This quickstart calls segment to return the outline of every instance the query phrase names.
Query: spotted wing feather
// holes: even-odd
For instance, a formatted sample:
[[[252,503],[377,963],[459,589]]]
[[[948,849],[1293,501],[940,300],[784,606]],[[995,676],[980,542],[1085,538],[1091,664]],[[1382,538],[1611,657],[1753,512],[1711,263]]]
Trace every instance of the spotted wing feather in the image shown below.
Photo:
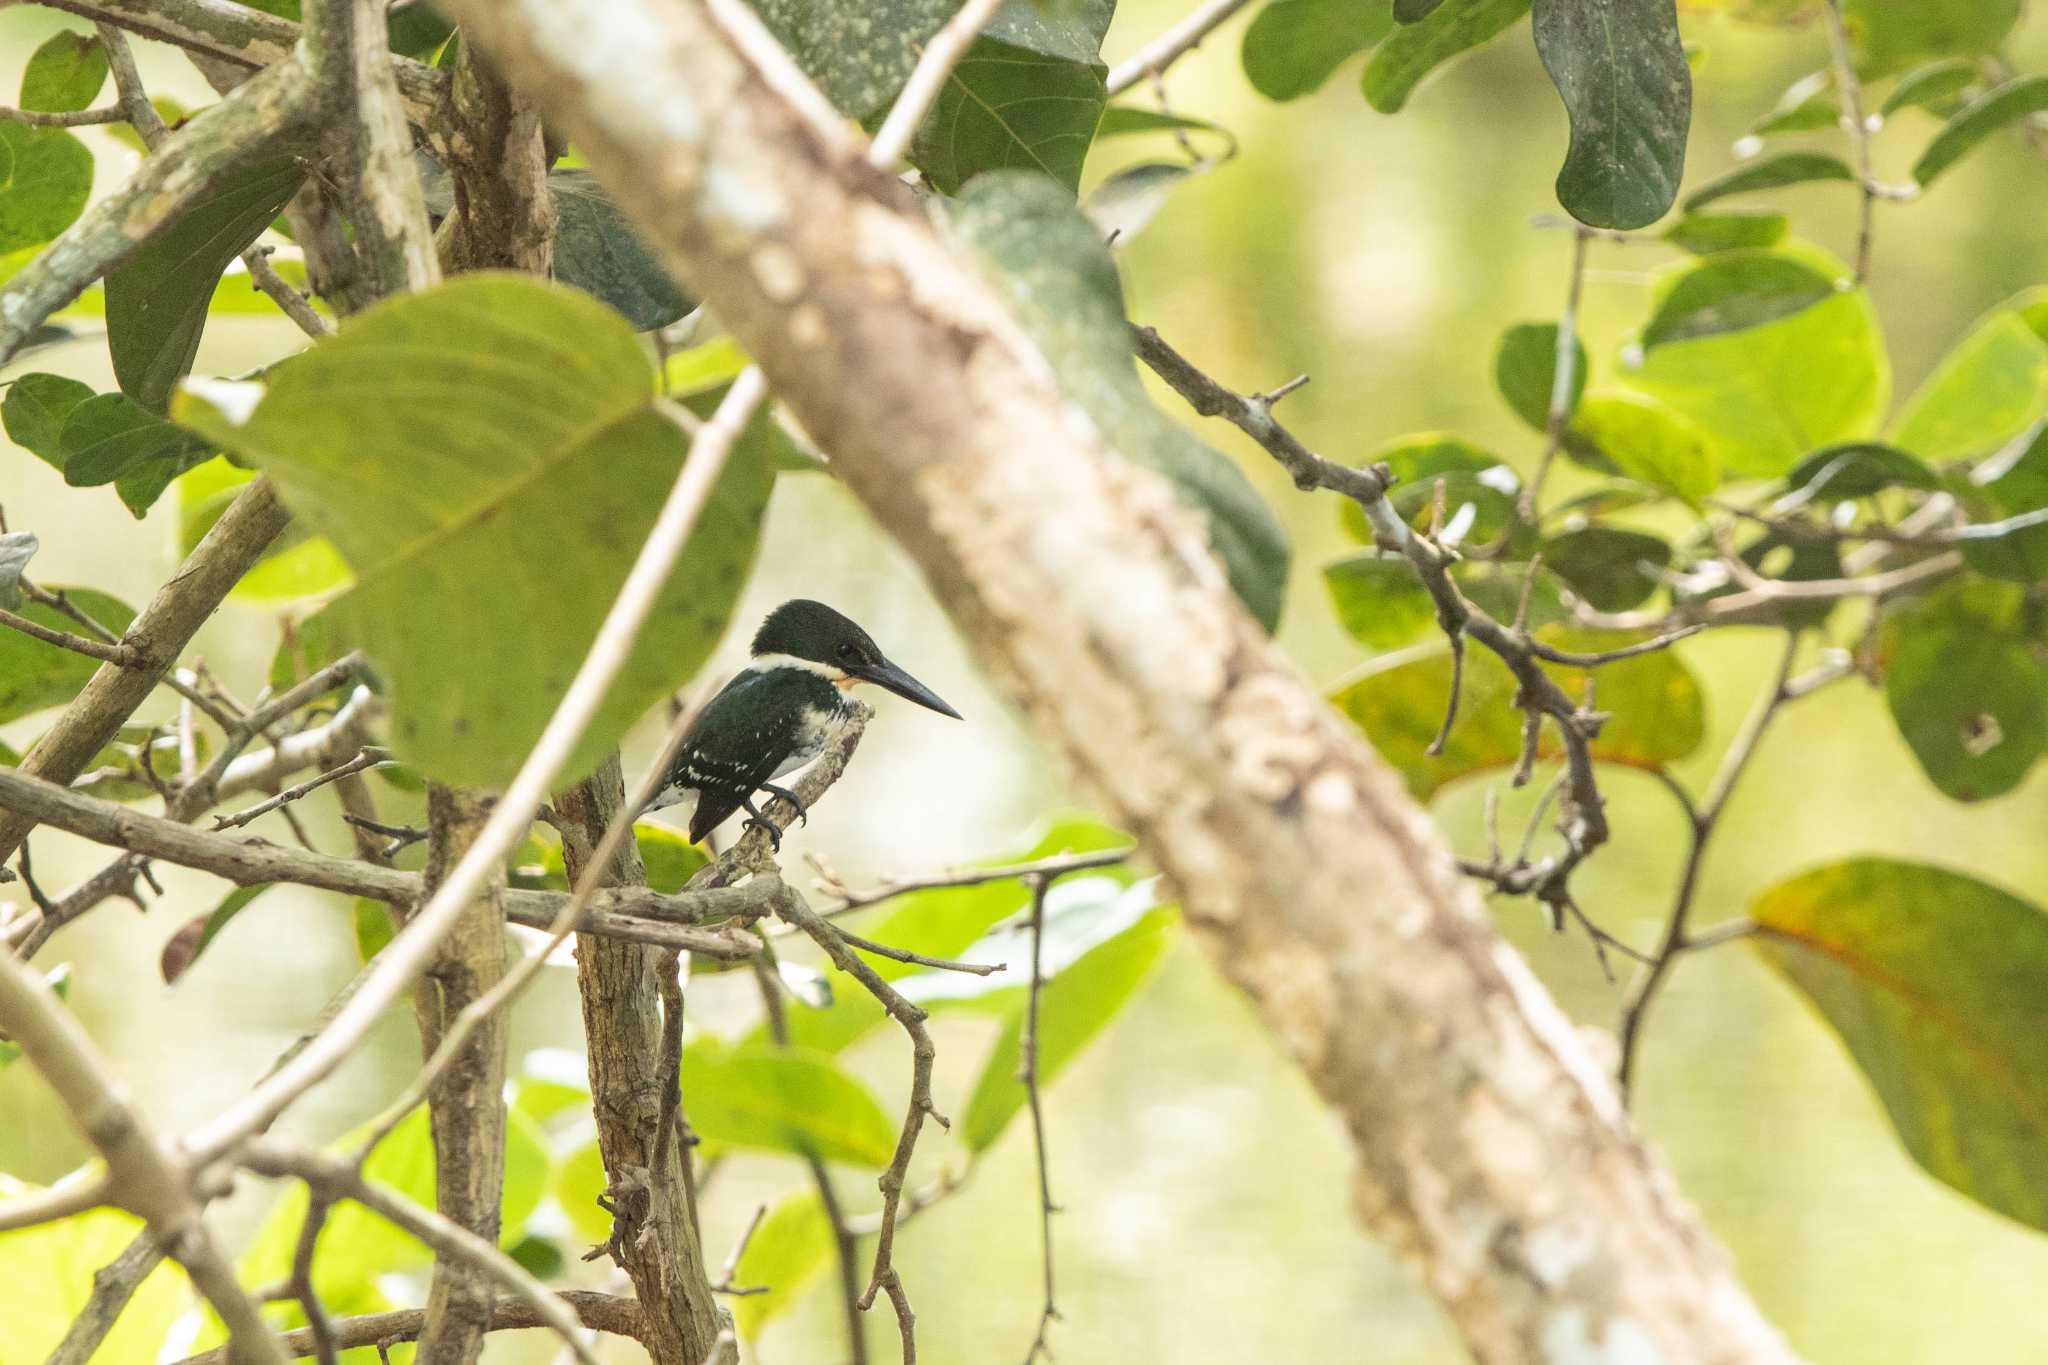
[[[816,688],[831,686],[812,676],[783,670],[742,673],[710,701],[687,737],[663,785],[694,789],[699,795],[687,833],[694,843],[737,811],[762,784],[773,779],[785,760],[803,746],[807,734],[806,709]]]

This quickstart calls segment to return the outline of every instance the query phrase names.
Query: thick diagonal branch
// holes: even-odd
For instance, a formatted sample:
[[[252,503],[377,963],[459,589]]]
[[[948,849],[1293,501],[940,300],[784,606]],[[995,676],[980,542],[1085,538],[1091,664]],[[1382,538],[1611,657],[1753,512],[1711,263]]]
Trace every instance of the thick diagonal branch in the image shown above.
[[[1560,1012],[1497,936],[1421,809],[1234,602],[1197,523],[1162,482],[1119,458],[1054,387],[1050,369],[971,268],[953,256],[905,189],[864,162],[858,136],[786,97],[802,77],[731,38],[753,22],[738,0],[445,0],[515,84],[540,98],[663,257],[732,330],[851,488],[915,558],[981,659],[1114,818],[1132,828],[1178,889],[1202,946],[1251,1000],[1348,1127],[1361,1159],[1360,1209],[1410,1254],[1481,1362],[1520,1362],[1613,1351],[1701,1362],[1775,1362],[1790,1358],[1622,1114],[1616,1095]]]

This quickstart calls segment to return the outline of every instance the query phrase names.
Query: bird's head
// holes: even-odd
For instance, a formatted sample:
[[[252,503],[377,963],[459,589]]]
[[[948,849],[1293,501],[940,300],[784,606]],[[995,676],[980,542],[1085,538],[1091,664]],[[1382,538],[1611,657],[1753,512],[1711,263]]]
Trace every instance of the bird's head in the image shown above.
[[[752,642],[752,653],[757,660],[770,656],[782,656],[811,666],[844,686],[866,681],[949,717],[960,719],[959,713],[904,670],[888,660],[864,629],[834,609],[813,600],[797,599],[782,604],[764,620]]]

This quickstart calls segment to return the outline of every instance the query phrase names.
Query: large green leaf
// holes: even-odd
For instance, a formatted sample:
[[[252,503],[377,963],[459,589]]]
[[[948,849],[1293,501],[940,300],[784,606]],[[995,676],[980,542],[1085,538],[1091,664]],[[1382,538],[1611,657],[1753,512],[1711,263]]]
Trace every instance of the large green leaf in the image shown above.
[[[48,242],[75,221],[84,208],[92,189],[94,165],[92,154],[78,138],[59,128],[32,128],[12,121],[0,121],[0,206],[0,254]]]
[[[2005,794],[2022,782],[2048,745],[2048,667],[2015,627],[1993,627],[1985,618],[1975,597],[1950,591],[1886,615],[1881,636],[1886,699],[1900,734],[1933,784],[1952,800],[1973,801]]]
[[[1584,400],[1572,425],[1573,434],[1596,449],[1623,475],[1677,497],[1695,507],[1717,486],[1720,476],[1719,460],[1708,434],[1686,418],[1659,403],[1619,392],[1591,394]]]
[[[54,1350],[94,1292],[95,1276],[127,1247],[143,1227],[141,1220],[109,1207],[0,1235],[0,1283],[6,1286],[5,1360],[9,1363],[41,1361]],[[187,1297],[183,1274],[168,1260],[151,1273],[128,1300],[93,1360],[110,1363],[156,1360],[176,1318],[185,1310]],[[0,1174],[0,1197],[10,1202],[35,1188]]]
[[[2048,75],[2017,78],[1982,95],[1954,115],[1931,142],[1914,165],[1913,177],[1924,189],[1997,130],[2048,108]]]
[[[666,326],[682,317],[690,305],[607,193],[584,168],[552,170],[547,179],[558,217],[553,250],[553,272],[556,279],[586,291],[619,311],[639,332]]]
[[[68,703],[101,666],[97,659],[43,642],[18,631],[0,629],[0,724],[45,708]],[[86,587],[60,588],[77,607],[113,632],[124,631],[135,612],[120,600]],[[15,608],[17,614],[46,627],[71,633],[84,633],[78,623],[51,606],[26,601]]]
[[[805,1286],[828,1264],[835,1251],[835,1234],[816,1192],[807,1190],[788,1196],[774,1206],[760,1222],[733,1272],[734,1284],[762,1290],[731,1301],[735,1328],[745,1340],[754,1341],[768,1322],[793,1307]]]
[[[122,391],[153,412],[163,412],[174,384],[191,369],[215,286],[225,268],[273,222],[305,176],[302,162],[297,156],[284,155],[261,159],[237,171],[202,203],[143,244],[106,277],[107,330],[115,375]]]
[[[1957,870],[1880,858],[1858,858],[1813,869],[1766,890],[1750,909],[1760,931],[1750,939],[1760,956],[1799,990],[1837,1033],[1876,1092],[1907,1151],[1930,1174],[1967,1196],[2033,1228],[2048,1231],[2048,992],[2048,918],[2040,907]]]
[[[1078,63],[985,36],[977,40],[951,74],[912,144],[911,159],[941,193],[955,194],[976,175],[1006,169],[1041,172],[1074,194],[1100,114],[1107,102],[1106,69],[1100,62]]]
[[[1858,65],[1866,76],[1881,76],[1931,58],[1976,57],[1995,52],[2015,25],[2022,8],[2022,0],[1844,0],[1844,18],[1860,58]]]
[[[142,517],[174,478],[204,460],[211,449],[205,442],[151,412],[123,393],[97,394],[72,408],[61,431],[59,455],[66,482],[74,486],[95,486],[111,483],[135,516]]]
[[[26,66],[21,83],[20,104],[24,110],[56,112],[82,111],[89,107],[105,81],[110,67],[105,47],[97,36],[66,30],[53,34],[35,50]]]
[[[1667,277],[1659,291],[1654,312],[1639,336],[1645,351],[1668,343],[1744,330],[1799,312],[1829,298],[1836,291],[1837,280],[1827,271],[1798,256],[1778,251],[1730,250],[1690,263]]]
[[[897,1131],[867,1088],[838,1068],[829,1054],[801,1047],[754,1042],[731,1047],[712,1037],[696,1040],[683,1049],[681,1084],[691,1125],[703,1138],[724,1144],[791,1153],[814,1152],[825,1159],[880,1169],[890,1164],[897,1138]]]
[[[1377,48],[1361,80],[1364,94],[1371,107],[1383,113],[1398,112],[1418,85],[1441,64],[1499,34],[1529,12],[1531,0],[1450,0],[1421,20],[1398,28]]]
[[[1682,172],[1691,110],[1691,76],[1679,36],[1673,0],[1535,0],[1532,21],[1536,47],[1570,116],[1572,141],[1555,187],[1560,203],[1581,222],[1600,227],[1632,230],[1660,218],[1674,202]]]
[[[1119,452],[1170,480],[1185,500],[1205,515],[1210,541],[1239,597],[1269,630],[1278,623],[1290,556],[1283,530],[1237,466],[1158,411],[1137,375],[1117,268],[1097,233],[1061,188],[1040,174],[994,173],[977,180],[953,203],[952,230],[972,247],[986,274],[1007,296],[1020,321],[1051,363],[1065,392],[1084,410]]]
[[[1690,215],[1725,197],[1813,182],[1840,181],[1855,182],[1856,176],[1847,163],[1832,155],[1812,152],[1789,152],[1742,165],[1696,189],[1685,201],[1685,212]]]
[[[1271,0],[1256,13],[1242,40],[1241,61],[1249,82],[1261,95],[1276,101],[1289,101],[1314,92],[1349,58],[1381,41],[1393,28],[1393,16],[1388,0]]]
[[[1448,653],[1403,662],[1394,656],[1336,692],[1332,699],[1404,778],[1415,797],[1426,800],[1446,784],[1470,774],[1513,765],[1521,754],[1524,713],[1512,705],[1518,687],[1506,666],[1487,650],[1468,646],[1463,698],[1443,755],[1431,759],[1425,751],[1441,724],[1452,671]],[[1681,659],[1669,649],[1600,667],[1597,698],[1600,709],[1612,715],[1591,747],[1596,759],[1647,769],[1662,767],[1695,751],[1704,737],[1704,699],[1698,681]],[[1611,648],[1632,638],[1552,629],[1541,635],[1560,648],[1589,651]],[[1580,671],[1550,667],[1573,695],[1581,691]],[[1546,723],[1540,754],[1552,758],[1560,752],[1553,725]]]
[[[1942,361],[1931,376],[1905,402],[1891,430],[1890,440],[1925,459],[1937,462],[1980,455],[2003,444],[2048,411],[2048,340],[2030,326],[2022,310],[2048,295],[2048,291],[2032,290],[1983,319]]]
[[[1810,307],[1736,330],[1689,337],[1625,351],[1620,373],[1626,383],[1662,401],[1714,437],[1724,467],[1734,474],[1769,477],[1783,473],[1816,446],[1872,435],[1889,399],[1890,371],[1875,313],[1865,290],[1838,287]],[[1717,257],[1708,257],[1686,269],[1712,270]],[[1807,248],[1799,258],[1810,261],[1826,259]]]
[[[1050,975],[1041,989],[1036,1052],[1037,1084],[1045,1087],[1099,1033],[1138,989],[1171,942],[1169,931],[1178,921],[1178,911],[1164,907],[1149,911],[1134,924]],[[972,1091],[957,1131],[970,1151],[981,1152],[993,1144],[1028,1098],[1019,1077],[1024,1011],[1010,1012]]]
[[[396,748],[440,780],[488,785],[505,782],[530,748],[593,638],[687,453],[681,431],[653,405],[651,368],[627,322],[583,293],[521,277],[481,273],[365,311],[334,337],[275,370],[268,388],[198,384],[179,397],[178,417],[272,472],[289,506],[339,548],[359,580],[329,611],[340,634],[367,649],[391,685]],[[645,708],[692,673],[719,639],[751,563],[771,478],[760,422],[735,453],[620,677],[561,778],[585,772]]]
[[[1659,571],[1670,564],[1671,546],[1657,536],[1620,527],[1593,525],[1555,535],[1543,544],[1544,566],[1559,576],[1585,602],[1598,611],[1620,612],[1640,605],[1654,593],[1660,582]]]
[[[1547,431],[1556,373],[1558,330],[1556,323],[1522,323],[1510,327],[1502,334],[1495,356],[1495,384],[1510,408],[1525,424],[1538,431]],[[1574,361],[1564,414],[1568,419],[1575,410],[1588,382],[1588,359],[1582,340],[1573,336]]]

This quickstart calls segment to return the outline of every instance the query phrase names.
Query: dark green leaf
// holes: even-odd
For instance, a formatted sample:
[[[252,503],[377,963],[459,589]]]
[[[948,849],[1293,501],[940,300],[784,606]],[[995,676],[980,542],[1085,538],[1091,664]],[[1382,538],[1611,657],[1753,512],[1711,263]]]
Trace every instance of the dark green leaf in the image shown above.
[[[594,295],[624,316],[638,332],[670,325],[684,315],[690,305],[606,192],[585,169],[559,169],[548,174],[548,184],[558,215],[553,261],[554,278]]]
[[[732,1300],[734,1326],[742,1338],[753,1342],[768,1322],[793,1307],[805,1286],[828,1264],[836,1248],[833,1227],[815,1192],[807,1190],[786,1197],[768,1212],[749,1241],[733,1274],[734,1283],[767,1290]]]
[[[1512,326],[1503,333],[1495,357],[1495,383],[1511,410],[1527,425],[1539,432],[1548,430],[1549,414],[1555,384],[1558,328],[1554,323],[1523,323]],[[1571,386],[1565,409],[1567,419],[1576,409],[1588,379],[1588,361],[1583,343],[1575,336]]]
[[[106,278],[106,309],[109,348],[120,389],[152,412],[163,412],[174,384],[191,369],[215,286],[225,268],[267,228],[303,180],[303,166],[295,156],[269,157],[241,169],[200,205],[143,244]]]
[[[1973,57],[1994,53],[2014,26],[2022,9],[2022,0],[1844,0],[1844,15],[1852,41],[1860,54],[1859,69],[1868,77],[1882,76],[1932,58]]]
[[[1096,129],[1096,140],[1158,132],[1170,132],[1213,136],[1221,140],[1221,147],[1215,158],[1224,161],[1235,156],[1238,149],[1237,139],[1227,128],[1207,119],[1129,106],[1112,106],[1104,110]]]
[[[1241,600],[1270,629],[1278,622],[1290,554],[1282,529],[1237,466],[1162,414],[1147,395],[1136,371],[1117,269],[1102,240],[1061,189],[1042,176],[1009,172],[979,178],[952,206],[953,231],[977,252],[985,274],[1003,291],[1022,324],[1051,362],[1063,388],[1123,455],[1167,478],[1186,501],[1204,514],[1211,542]]]
[[[20,105],[25,111],[68,112],[87,110],[103,85],[109,69],[107,53],[98,36],[62,30],[43,42],[32,54],[25,69],[20,90]]]
[[[1105,241],[1121,247],[1141,232],[1164,205],[1174,189],[1206,167],[1204,163],[1148,162],[1126,167],[1106,179],[1090,193],[1082,209]]]
[[[1873,442],[1856,442],[1826,447],[1803,459],[1787,476],[1788,497],[1774,505],[1780,513],[1813,500],[1840,501],[1866,497],[1893,485],[1931,490],[1937,483],[1933,472],[1911,455],[1892,446]],[[1799,495],[1794,503],[1789,495]]]
[[[100,666],[98,660],[41,641],[20,632],[0,629],[0,723],[70,701]],[[125,630],[134,615],[133,610],[117,599],[89,588],[45,586],[66,593],[74,605],[115,633]],[[17,613],[48,628],[79,634],[80,625],[54,608],[29,601],[18,608]]]
[[[1437,484],[1444,485],[1445,532],[1450,540],[1465,543],[1489,543],[1509,529],[1516,519],[1515,499],[1520,489],[1519,476],[1497,456],[1458,437],[1442,433],[1426,433],[1399,439],[1367,457],[1366,464],[1386,463],[1396,480],[1389,495],[1393,508],[1414,525],[1424,526],[1434,514]],[[1372,530],[1356,504],[1346,499],[1340,503],[1340,523],[1360,544],[1374,545]]]
[[[1175,909],[1161,908],[1149,911],[1139,921],[1049,977],[1041,989],[1036,1055],[1038,1085],[1045,1087],[1099,1033],[1138,989],[1171,942],[1169,931],[1179,918]],[[1019,1077],[1023,1012],[1010,1013],[981,1071],[957,1130],[970,1152],[980,1152],[992,1145],[1027,1098]]]
[[[1523,713],[1512,705],[1518,687],[1508,669],[1490,651],[1468,647],[1463,700],[1443,756],[1432,758],[1424,753],[1441,724],[1451,676],[1449,654],[1383,665],[1333,694],[1333,701],[1402,775],[1416,798],[1425,800],[1448,783],[1474,773],[1514,765],[1522,751]],[[1704,700],[1696,677],[1670,649],[1601,666],[1597,694],[1599,709],[1612,714],[1591,746],[1596,759],[1647,769],[1662,767],[1695,751],[1704,737]],[[1576,650],[1608,650],[1641,637],[1552,629],[1538,633],[1557,647]],[[1583,691],[1582,670],[1549,668],[1573,696]],[[1540,753],[1551,758],[1559,753],[1553,725],[1545,725]]]
[[[1789,152],[1743,165],[1697,189],[1684,202],[1686,214],[1693,214],[1708,204],[1730,196],[1812,182],[1835,181],[1855,182],[1856,176],[1849,166],[1839,158],[1828,154],[1809,152]]]
[[[708,1037],[692,1043],[683,1050],[681,1083],[693,1129],[706,1139],[725,1144],[799,1154],[811,1151],[826,1159],[879,1169],[890,1164],[898,1134],[869,1090],[837,1068],[829,1055],[805,1048],[756,1043],[731,1047]]]
[[[1789,222],[1784,214],[1765,211],[1731,212],[1715,214],[1690,213],[1664,231],[1663,239],[1697,256],[1730,250],[1766,248],[1777,245],[1784,238]]]
[[[11,166],[11,173],[0,184],[0,254],[51,241],[74,221],[84,209],[92,188],[94,164],[92,154],[80,140],[62,129],[32,128],[10,121],[0,121],[0,167]]]
[[[1924,189],[1995,131],[2048,108],[2048,75],[2016,78],[1980,96],[1951,117],[1913,166],[1913,179]]]
[[[2048,743],[2048,672],[2025,644],[1966,625],[1953,628],[1917,616],[1902,616],[1887,624],[1911,623],[1887,633],[1886,697],[1899,732],[1934,785],[1954,800],[1973,801],[2006,794],[2023,780]]]
[[[1809,131],[1837,126],[1841,116],[1840,105],[1834,94],[1831,71],[1823,70],[1808,74],[1788,87],[1775,106],[1750,129],[1751,135],[1758,136]]]
[[[1314,92],[1348,59],[1380,42],[1392,28],[1393,15],[1386,0],[1273,0],[1261,8],[1245,31],[1240,58],[1248,80],[1261,95],[1276,101],[1289,101]]]
[[[2035,289],[2002,306],[1984,319],[1947,355],[1920,388],[1904,403],[1891,431],[1893,442],[1932,462],[1979,456],[2006,443],[2048,411],[2048,341],[2037,334],[2024,315],[2025,306],[2048,292]]]
[[[1762,577],[1783,582],[1805,582],[1838,579],[1844,575],[1837,543],[1830,541],[1818,541],[1772,531],[1761,536],[1740,552],[1740,559]],[[1790,628],[1809,628],[1821,626],[1839,603],[1823,598],[1810,600],[1788,599],[1776,604],[1776,619]],[[1740,584],[1729,581],[1704,595],[1714,597],[1745,591]]]
[[[1105,68],[1098,62],[1083,65],[984,37],[976,41],[952,73],[912,145],[911,158],[940,192],[953,195],[975,176],[1008,168],[1039,172],[1062,184],[1070,195],[1077,191],[1084,158],[1107,98]]]
[[[1637,607],[1655,591],[1661,582],[1658,571],[1669,565],[1672,550],[1661,538],[1636,531],[1598,525],[1553,536],[1543,546],[1544,566],[1562,578],[1581,599],[1598,611],[1615,612]]]
[[[1964,58],[1949,58],[1927,64],[1903,75],[1881,107],[1881,115],[1888,117],[1904,108],[1915,107],[1939,110],[1949,105],[1960,95],[1978,81],[1981,73],[1977,63]]]
[[[228,894],[212,911],[193,917],[167,940],[160,954],[160,972],[165,984],[173,984],[185,974],[225,926],[273,884],[261,883],[239,887]]]
[[[1972,499],[1991,515],[1977,520],[2000,520],[2048,508],[2048,422],[2033,431],[2031,438],[1986,462],[1971,474]],[[2035,585],[2048,580],[2048,525],[2031,525],[1994,539],[1964,541],[1963,551],[1966,562],[1979,572],[1997,578]]]
[[[5,399],[0,401],[0,422],[13,442],[62,472],[66,458],[61,438],[64,424],[77,407],[95,395],[91,387],[77,380],[49,373],[33,373],[20,376],[7,386]]]
[[[1880,858],[1860,858],[1816,868],[1767,890],[1750,909],[1760,931],[1751,940],[1760,956],[1799,990],[1837,1033],[1879,1097],[1907,1151],[1928,1173],[1985,1206],[2039,1230],[2048,1230],[2048,998],[2039,987],[2048,976],[2048,920],[2040,907],[1959,871]]]
[[[1804,259],[1778,252],[1745,250],[1715,253],[1683,268],[1662,293],[1655,311],[1641,334],[1640,344],[1646,351],[1665,344],[1749,329],[1797,313],[1835,295],[1837,281]]]
[[[1719,459],[1707,434],[1686,418],[1662,404],[1624,393],[1594,394],[1582,402],[1571,433],[1599,453],[1619,473],[1679,498],[1695,508],[1720,482]]]
[[[1534,0],[1533,28],[1536,47],[1571,118],[1571,143],[1555,186],[1559,202],[1578,220],[1597,227],[1633,230],[1660,218],[1674,202],[1682,172],[1691,110],[1691,76],[1679,36],[1673,0]]]
[[[568,1262],[563,1250],[556,1242],[540,1236],[528,1235],[506,1250],[513,1261],[530,1274],[543,1281],[554,1279],[565,1274]]]
[[[1530,0],[1449,0],[1422,21],[1397,28],[1375,52],[1363,75],[1363,92],[1370,105],[1383,114],[1400,110],[1419,83],[1442,63],[1497,35],[1529,13]]]
[[[156,488],[159,494],[170,478],[204,458],[210,448],[200,439],[148,411],[123,393],[97,394],[73,407],[60,434],[65,482],[74,486],[96,486],[109,483],[144,465],[160,465],[170,471]],[[147,502],[135,515],[147,510]]]
[[[179,418],[266,468],[295,512],[337,545],[357,574],[356,588],[326,611],[339,637],[364,647],[391,685],[394,747],[436,779],[489,785],[507,780],[534,741],[588,646],[687,453],[681,431],[654,407],[652,370],[630,325],[583,293],[521,277],[480,274],[377,306],[352,319],[340,334],[274,370],[268,388],[196,382],[179,398]],[[734,453],[627,666],[561,777],[585,771],[637,716],[700,665],[722,633],[753,557],[771,478],[758,423]],[[535,527],[547,526],[547,553],[534,553]]]
[[[1339,620],[1349,634],[1370,648],[1383,649],[1405,644],[1422,634],[1435,618],[1435,604],[1404,557],[1381,558],[1371,551],[1332,562],[1324,567],[1324,579]]]
[[[1403,24],[1413,24],[1425,19],[1442,4],[1444,0],[1393,0],[1393,16],[1396,22]]]

